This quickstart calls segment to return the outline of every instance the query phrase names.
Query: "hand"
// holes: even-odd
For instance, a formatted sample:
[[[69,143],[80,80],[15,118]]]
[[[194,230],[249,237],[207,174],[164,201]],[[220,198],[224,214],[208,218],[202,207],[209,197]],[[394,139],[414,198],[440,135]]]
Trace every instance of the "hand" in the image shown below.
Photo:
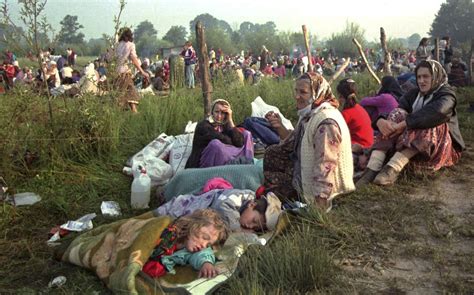
[[[199,272],[199,277],[202,278],[211,278],[215,277],[218,273],[217,269],[211,263],[207,262],[205,262],[202,266]]]
[[[392,137],[396,136],[400,134],[405,130],[406,126],[406,121],[403,121],[399,123],[392,123],[393,129],[394,127],[394,132],[392,133],[390,137]]]
[[[226,119],[227,123],[231,128],[235,127],[235,125],[233,121],[233,113],[231,108],[227,106],[222,110],[226,115]]]
[[[265,117],[269,122],[273,128],[278,130],[279,129],[283,126],[282,124],[282,120],[279,114],[272,111],[269,111],[265,116]]]
[[[395,131],[395,129],[393,123],[387,120],[383,119],[379,119],[376,124],[382,134],[384,138],[387,138],[391,136]]]
[[[143,78],[148,79],[149,81],[150,77],[149,73],[148,73],[144,71],[142,73]]]

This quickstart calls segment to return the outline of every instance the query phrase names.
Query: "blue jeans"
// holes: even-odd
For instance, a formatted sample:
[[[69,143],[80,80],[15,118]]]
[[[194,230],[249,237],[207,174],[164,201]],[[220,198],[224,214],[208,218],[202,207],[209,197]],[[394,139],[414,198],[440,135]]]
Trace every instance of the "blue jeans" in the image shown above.
[[[195,87],[194,72],[195,64],[185,65],[185,74],[186,86],[189,88],[193,88]]]

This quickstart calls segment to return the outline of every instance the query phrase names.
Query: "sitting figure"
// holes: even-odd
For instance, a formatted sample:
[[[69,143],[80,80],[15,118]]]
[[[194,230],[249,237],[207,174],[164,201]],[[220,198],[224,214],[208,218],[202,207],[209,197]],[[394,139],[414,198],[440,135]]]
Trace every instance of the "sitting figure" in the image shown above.
[[[188,264],[192,265],[194,269],[199,270],[199,277],[211,278],[217,276],[217,271],[214,266],[215,257],[211,246],[222,243],[226,240],[228,233],[226,225],[220,217],[218,213],[211,209],[204,210],[198,210],[191,214],[180,218],[176,220],[163,231],[157,245],[153,250],[148,260],[144,265],[142,271],[152,277],[160,277],[170,273],[174,273],[174,266]]]
[[[231,161],[237,161],[241,160],[251,163],[253,159],[253,145],[250,132],[246,131],[241,131],[235,126],[232,115],[232,110],[230,104],[226,100],[218,99],[212,103],[211,110],[211,115],[206,119],[199,122],[196,127],[193,142],[192,152],[186,164],[185,168],[200,168],[218,166],[227,164]]]
[[[386,76],[382,78],[381,87],[376,96],[363,98],[360,102],[360,105],[365,108],[369,115],[372,123],[381,115],[385,115],[385,116],[398,106],[398,101],[403,94],[403,91],[398,83],[396,79],[391,76]]]
[[[200,195],[187,194],[177,196],[153,211],[153,214],[158,216],[163,215],[168,215],[176,218],[194,212],[195,210],[209,208],[216,210],[221,216],[228,226],[231,231],[237,231],[241,230],[250,231],[256,231],[273,230],[276,225],[278,217],[281,212],[281,203],[277,197],[272,193],[268,193],[266,197],[262,197],[257,199],[254,192],[250,190],[228,189],[215,189]]]
[[[367,159],[366,155],[374,141],[374,133],[371,124],[371,120],[366,110],[358,104],[356,100],[357,96],[357,87],[355,81],[349,78],[347,78],[340,81],[337,87],[337,91],[339,95],[339,101],[343,104],[342,115],[349,129],[351,140],[353,160],[355,171],[360,171],[364,169],[366,164]]]
[[[447,74],[439,62],[432,60],[427,60],[419,63],[415,69],[417,88],[409,92],[400,99],[398,108],[394,109],[386,119],[381,118],[375,122],[380,132],[377,136],[367,168],[357,183],[357,187],[372,182],[379,185],[390,185],[394,183],[402,169],[413,159],[414,164],[418,167],[436,171],[443,167],[448,167],[457,163],[465,146],[459,127],[456,109],[457,100],[455,92],[448,84]],[[384,163],[387,153],[394,150],[395,153],[384,167]]]
[[[339,195],[351,192],[355,189],[353,181],[353,168],[350,133],[346,123],[341,113],[338,109],[339,103],[332,93],[329,83],[319,74],[310,72],[304,74],[296,80],[295,91],[295,101],[299,119],[296,129],[290,133],[283,125],[280,116],[275,113],[267,114],[266,118],[277,132],[282,140],[278,145],[272,145],[265,150],[264,161],[264,184],[267,189],[275,193],[282,201],[299,199],[327,211],[330,210],[333,198]]]

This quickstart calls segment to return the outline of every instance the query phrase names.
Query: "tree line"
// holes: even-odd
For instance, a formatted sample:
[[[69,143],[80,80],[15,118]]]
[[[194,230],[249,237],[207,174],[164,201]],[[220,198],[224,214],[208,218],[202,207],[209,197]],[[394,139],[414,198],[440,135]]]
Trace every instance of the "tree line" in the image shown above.
[[[195,41],[195,24],[200,20],[205,27],[208,48],[220,49],[227,54],[239,54],[241,50],[250,51],[258,55],[263,45],[275,53],[282,50],[289,54],[295,49],[304,50],[304,41],[302,32],[291,32],[279,31],[275,23],[271,21],[261,24],[245,21],[235,28],[231,27],[226,21],[218,19],[207,13],[196,16],[190,21],[188,29],[183,26],[173,26],[159,39],[158,32],[150,21],[144,20],[133,28],[136,47],[139,56],[148,57],[154,57],[160,48],[180,46],[187,40]],[[442,4],[432,23],[431,28],[427,35],[433,37],[451,36],[454,45],[468,51],[474,34],[474,3],[470,0],[449,0]],[[80,30],[84,27],[79,22],[78,16],[66,15],[60,23],[60,31],[52,37],[42,33],[37,37],[44,48],[55,47],[61,53],[71,46],[79,55],[98,56],[106,51],[107,45],[105,36],[90,39],[86,41],[84,35]],[[337,56],[357,56],[358,54],[352,43],[352,38],[356,38],[364,47],[373,48],[379,48],[378,40],[366,40],[365,31],[359,24],[347,22],[343,31],[335,33],[325,40],[321,40],[315,34],[310,37],[313,48],[333,48]],[[388,38],[388,45],[389,49],[397,50],[403,48],[415,49],[423,36],[415,33],[405,38]],[[4,41],[10,30],[8,24],[1,24],[0,31],[0,49],[5,49],[6,45]],[[26,46],[26,42],[19,40],[16,46],[21,47]]]

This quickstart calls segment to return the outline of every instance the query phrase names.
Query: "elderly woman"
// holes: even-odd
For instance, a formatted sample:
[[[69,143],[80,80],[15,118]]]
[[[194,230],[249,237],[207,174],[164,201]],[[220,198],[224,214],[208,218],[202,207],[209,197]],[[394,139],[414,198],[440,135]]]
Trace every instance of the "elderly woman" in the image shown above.
[[[375,124],[381,132],[377,137],[367,168],[357,184],[359,186],[372,182],[379,185],[390,185],[394,183],[402,169],[413,159],[414,164],[418,167],[436,171],[443,167],[451,166],[457,163],[465,146],[459,128],[456,109],[457,100],[455,92],[448,84],[446,72],[440,63],[433,60],[419,62],[415,70],[416,75],[417,87],[402,97],[399,102],[399,107],[393,110],[386,119],[381,118]],[[384,167],[387,152],[394,149],[395,153]]]
[[[191,154],[186,164],[186,168],[201,168],[217,166],[235,163],[241,163],[245,164],[253,161],[253,145],[250,132],[244,130],[242,131],[235,126],[232,115],[232,110],[229,102],[222,99],[217,99],[212,103],[211,110],[211,116],[197,124],[193,140],[193,146]]]
[[[131,70],[128,66],[128,61],[131,60],[136,69],[142,74],[144,78],[149,79],[149,74],[142,69],[136,52],[135,45],[133,42],[133,36],[132,31],[128,28],[122,28],[119,40],[119,42],[116,47],[115,52],[117,59],[117,67],[118,77],[115,83],[116,84],[116,88],[120,93],[119,103],[123,108],[128,103],[129,106],[132,112],[136,113],[137,111],[136,105],[138,105],[139,95],[134,85]]]
[[[339,103],[333,95],[329,84],[322,76],[316,73],[306,73],[296,80],[295,91],[295,100],[299,118],[297,127],[291,134],[284,127],[278,114],[269,113],[266,117],[279,134],[282,141],[277,145],[270,146],[265,152],[264,165],[265,186],[283,200],[292,200],[298,199],[317,206],[325,210],[330,210],[332,201],[335,196],[354,191],[353,174],[353,167],[350,134],[346,122],[338,109]]]

